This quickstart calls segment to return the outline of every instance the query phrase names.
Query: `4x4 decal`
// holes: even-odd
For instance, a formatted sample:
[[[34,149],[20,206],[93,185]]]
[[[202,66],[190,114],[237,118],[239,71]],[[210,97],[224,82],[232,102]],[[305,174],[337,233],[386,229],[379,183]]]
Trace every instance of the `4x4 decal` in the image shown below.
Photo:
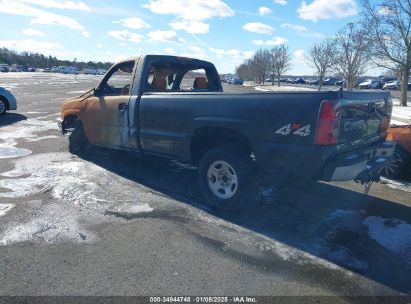
[[[275,134],[279,134],[285,136],[292,134],[290,135],[297,135],[305,137],[306,136],[310,135],[311,131],[311,126],[309,125],[301,126],[303,125],[296,123],[292,123],[294,124],[288,124],[282,127],[275,132]]]

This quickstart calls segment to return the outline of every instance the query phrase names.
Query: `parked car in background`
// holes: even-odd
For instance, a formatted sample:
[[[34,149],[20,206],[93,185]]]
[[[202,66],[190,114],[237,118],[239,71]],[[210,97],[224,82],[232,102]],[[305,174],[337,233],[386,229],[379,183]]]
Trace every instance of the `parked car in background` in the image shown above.
[[[337,86],[345,86],[346,84],[346,80],[337,80],[334,85]]]
[[[369,80],[359,83],[359,86],[358,84],[359,89],[370,89],[371,87],[372,80]]]
[[[393,89],[391,90],[399,89],[400,85],[399,81],[390,81],[392,82],[388,82],[383,85],[382,89]]]
[[[340,80],[336,78],[326,78],[325,80],[324,78],[323,85],[335,85],[336,81]]]
[[[312,85],[319,85],[319,79],[309,79],[307,82],[307,84]]]
[[[388,130],[388,134],[386,138],[387,141],[396,141],[397,144],[394,153],[393,158],[381,169],[381,174],[389,178],[395,178],[399,177],[406,171],[411,169],[411,125],[399,126],[392,125]]]
[[[10,71],[10,69],[8,65],[7,64],[4,64],[0,65],[0,72],[6,73]]]
[[[301,78],[298,78],[294,79],[292,83],[295,84],[304,84],[306,83],[304,79],[300,77]]]
[[[373,89],[381,89],[383,86],[383,84],[381,80],[373,80],[371,83],[370,88]]]
[[[5,113],[7,111],[12,110],[16,110],[17,108],[17,103],[15,98],[12,93],[8,90],[4,88],[0,87],[0,115]]]
[[[234,85],[243,85],[244,82],[243,81],[239,79],[235,79],[233,82]]]
[[[384,77],[379,79],[382,80],[382,84],[383,86],[387,83],[393,82],[396,81],[400,82],[399,81],[397,78],[393,77]]]

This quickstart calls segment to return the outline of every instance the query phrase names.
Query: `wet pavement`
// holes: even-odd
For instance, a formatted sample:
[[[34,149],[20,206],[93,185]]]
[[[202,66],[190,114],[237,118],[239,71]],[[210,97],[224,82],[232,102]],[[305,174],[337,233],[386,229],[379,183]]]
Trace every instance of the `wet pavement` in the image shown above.
[[[17,98],[19,109],[0,118],[0,295],[245,295],[333,295],[333,302],[360,302],[347,296],[411,295],[411,186],[409,180],[397,181],[386,180],[373,186],[369,197],[363,198],[363,186],[350,182],[332,184],[281,177],[275,183],[262,186],[253,207],[235,212],[226,212],[212,208],[204,202],[197,187],[195,169],[177,162],[94,148],[81,157],[68,153],[67,138],[59,135],[56,121],[62,100],[74,96],[98,84],[99,76],[54,75],[35,73],[0,74],[0,84],[11,89]]]

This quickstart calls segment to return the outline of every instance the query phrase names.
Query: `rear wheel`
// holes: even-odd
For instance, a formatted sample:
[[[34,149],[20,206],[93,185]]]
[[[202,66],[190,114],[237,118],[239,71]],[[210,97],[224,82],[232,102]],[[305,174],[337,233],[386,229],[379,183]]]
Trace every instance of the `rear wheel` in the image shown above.
[[[76,119],[74,123],[74,128],[70,135],[69,136],[69,151],[75,154],[79,153],[84,152],[84,151],[88,145],[88,140],[84,131],[84,129],[80,119]]]
[[[201,192],[210,204],[219,208],[228,209],[239,209],[245,206],[252,206],[255,200],[256,193],[258,188],[258,181],[256,176],[254,163],[248,155],[240,150],[232,147],[217,147],[207,152],[201,160],[198,172],[198,181]]]
[[[3,98],[0,98],[0,115],[5,113],[7,109],[7,107],[6,103]]]
[[[397,145],[393,155],[393,158],[387,164],[387,165],[382,168],[380,172],[383,176],[390,178],[396,178],[401,176],[404,172],[409,161],[409,156],[405,150],[400,146]]]

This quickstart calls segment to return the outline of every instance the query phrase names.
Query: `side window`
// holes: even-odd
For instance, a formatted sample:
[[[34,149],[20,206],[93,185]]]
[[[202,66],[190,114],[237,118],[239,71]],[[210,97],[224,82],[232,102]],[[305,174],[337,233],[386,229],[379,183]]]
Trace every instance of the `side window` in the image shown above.
[[[197,92],[208,91],[208,81],[205,70],[203,69],[198,69],[196,70],[191,70],[186,72],[183,77],[180,85],[180,89],[183,91],[193,91]]]
[[[134,61],[129,61],[131,62],[122,63],[115,67],[111,75],[106,81],[101,84],[100,88],[102,92],[102,95],[107,96],[111,96],[130,95],[130,89],[133,76]]]
[[[145,91],[148,92],[168,92],[173,91],[174,85],[177,77],[177,73],[176,75],[173,70],[169,71],[170,70],[164,70],[150,69],[149,77],[148,78]]]
[[[178,62],[154,61],[149,64],[149,71],[146,82],[144,92],[208,92],[221,90],[218,75],[214,69],[209,67],[204,67],[201,65],[188,62]]]

